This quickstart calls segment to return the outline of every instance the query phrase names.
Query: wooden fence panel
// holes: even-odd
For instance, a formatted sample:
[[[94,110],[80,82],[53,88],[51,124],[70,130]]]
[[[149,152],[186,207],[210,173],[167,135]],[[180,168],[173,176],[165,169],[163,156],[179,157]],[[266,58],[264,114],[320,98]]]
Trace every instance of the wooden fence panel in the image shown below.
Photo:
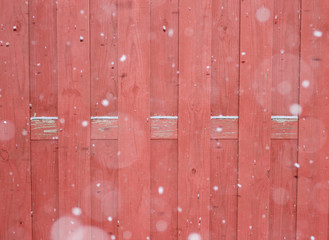
[[[328,22],[329,2],[322,0],[255,0],[251,1],[227,0],[131,0],[127,1],[113,0],[10,1],[0,0],[0,203],[0,239],[9,239],[147,239],[200,240],[217,239],[328,239],[328,183],[328,96]]]

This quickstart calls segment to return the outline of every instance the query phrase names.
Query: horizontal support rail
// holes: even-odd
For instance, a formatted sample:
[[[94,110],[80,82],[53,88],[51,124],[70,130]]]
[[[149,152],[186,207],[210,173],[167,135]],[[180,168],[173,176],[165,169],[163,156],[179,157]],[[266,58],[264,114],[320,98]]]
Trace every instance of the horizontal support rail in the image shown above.
[[[211,139],[238,139],[238,116],[211,116],[210,135]],[[178,135],[178,116],[150,116],[151,126],[151,139],[177,139]],[[118,139],[118,116],[92,116],[90,125],[91,129],[91,139]],[[271,116],[271,139],[297,139],[298,116]],[[31,117],[31,140],[53,139],[57,139],[58,127],[57,125],[58,117]]]

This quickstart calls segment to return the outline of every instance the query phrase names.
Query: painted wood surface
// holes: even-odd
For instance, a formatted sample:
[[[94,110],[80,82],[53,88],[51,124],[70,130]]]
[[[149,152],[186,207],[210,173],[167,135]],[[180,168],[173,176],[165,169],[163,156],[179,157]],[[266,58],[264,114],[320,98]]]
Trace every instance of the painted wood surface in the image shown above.
[[[182,208],[182,212],[178,214],[178,239],[186,239],[195,236],[199,236],[204,239],[209,238],[210,222],[209,206],[210,202],[210,185],[209,181],[210,175],[210,119],[211,53],[211,0],[199,1],[190,1],[184,0],[179,2],[179,7],[180,11],[179,18],[179,91],[178,148],[178,205]]]
[[[329,123],[328,100],[328,20],[326,16],[329,6],[326,1],[280,0],[234,1],[222,0],[120,1],[116,0],[10,1],[0,0],[0,203],[0,239],[6,239],[171,239],[193,240],[218,239],[328,239],[328,144],[327,127]]]
[[[210,230],[211,234],[209,239],[237,239],[237,216],[238,188],[237,184],[238,176],[238,144],[237,140],[226,140],[219,142],[215,140],[211,140],[211,170],[210,185],[211,189],[210,196],[211,221]]]
[[[0,99],[0,200],[1,204],[0,211],[0,239],[32,239],[31,185],[30,158],[29,103],[29,46],[28,7],[24,1],[0,1]]]
[[[105,240],[112,238],[118,238],[118,193],[119,195],[118,186],[118,140],[93,140],[91,143],[91,185],[91,224],[105,231],[109,235],[96,239]]]
[[[304,62],[307,67],[300,67],[300,105],[301,109],[299,127],[299,150],[298,161],[300,167],[298,171],[297,225],[297,239],[304,239],[310,238],[319,239],[327,239],[329,233],[328,224],[328,202],[329,198],[328,183],[329,177],[328,172],[329,168],[328,135],[329,114],[328,101],[329,95],[328,80],[326,76],[328,76],[328,43],[329,25],[328,18],[325,17],[329,10],[329,2],[325,1],[302,1],[301,49],[301,62]],[[309,86],[304,82],[309,80]]]
[[[120,223],[119,232],[119,239],[145,239],[150,236],[150,70],[150,42],[149,38],[150,34],[150,2],[145,0],[134,0],[127,2],[120,2],[118,6],[118,56],[120,60],[119,64],[118,97],[119,101],[118,106],[119,128],[118,135],[119,171],[118,175],[119,189],[119,197],[118,214]]]
[[[273,30],[272,18],[273,10],[273,1],[241,1],[240,50],[240,90],[239,113],[239,165],[238,192],[239,196],[238,201],[238,239],[267,239],[269,234],[268,223],[268,217],[263,218],[262,215],[268,216],[269,212],[269,203],[270,181],[269,177],[270,167],[270,154],[271,106],[272,70],[272,52]]]
[[[52,237],[56,236],[57,229],[52,227],[58,218],[59,211],[58,207],[59,195],[58,186],[59,181],[58,174],[59,176],[58,161],[58,142],[54,140],[55,141],[32,141],[31,146],[31,168],[32,194],[31,198],[32,200],[33,222],[33,239],[49,239],[51,231],[54,234],[50,236]]]
[[[269,239],[296,239],[296,216],[297,210],[296,206],[297,202],[297,168],[294,163],[297,163],[297,140],[272,140],[271,145],[271,161],[270,180],[271,184],[270,189],[270,196],[269,215],[264,217],[269,217]]]
[[[90,50],[89,45],[89,0],[79,1],[64,0],[57,3],[57,20],[58,26],[64,26],[57,29],[58,43],[58,116],[59,120],[58,125],[59,130],[58,143],[59,187],[59,217],[73,216],[75,212],[74,209],[80,209],[79,218],[82,224],[90,225],[90,219],[91,204],[90,195],[90,127],[90,67],[89,54]],[[63,237],[66,236],[68,227],[71,222],[71,218],[62,218],[59,222],[59,236]]]

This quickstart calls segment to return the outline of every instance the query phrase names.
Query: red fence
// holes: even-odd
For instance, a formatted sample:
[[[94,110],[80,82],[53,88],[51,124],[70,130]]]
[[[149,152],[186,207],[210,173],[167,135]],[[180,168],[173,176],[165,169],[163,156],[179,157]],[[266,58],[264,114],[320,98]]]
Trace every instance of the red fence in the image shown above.
[[[0,0],[0,203],[0,239],[134,239],[185,239],[189,240],[224,239],[328,239],[328,179],[328,161],[329,87],[327,77],[329,73],[329,22],[328,18],[329,2],[324,0],[151,0],[62,0],[54,1],[32,0]]]

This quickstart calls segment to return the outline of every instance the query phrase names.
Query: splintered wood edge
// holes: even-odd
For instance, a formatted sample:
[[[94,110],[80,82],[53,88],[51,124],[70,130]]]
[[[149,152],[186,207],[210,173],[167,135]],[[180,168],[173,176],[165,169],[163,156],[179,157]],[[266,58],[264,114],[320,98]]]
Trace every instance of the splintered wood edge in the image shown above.
[[[58,119],[54,118],[37,119],[31,118],[31,140],[56,140],[58,137],[58,127],[57,125]],[[238,118],[224,118],[220,119],[212,117],[210,127],[211,125],[210,133],[211,139],[238,139]],[[118,139],[118,118],[91,118],[91,140],[100,139]],[[177,139],[178,133],[178,118],[151,118],[151,139]],[[296,118],[272,118],[271,137],[273,139],[297,139],[298,119]]]

